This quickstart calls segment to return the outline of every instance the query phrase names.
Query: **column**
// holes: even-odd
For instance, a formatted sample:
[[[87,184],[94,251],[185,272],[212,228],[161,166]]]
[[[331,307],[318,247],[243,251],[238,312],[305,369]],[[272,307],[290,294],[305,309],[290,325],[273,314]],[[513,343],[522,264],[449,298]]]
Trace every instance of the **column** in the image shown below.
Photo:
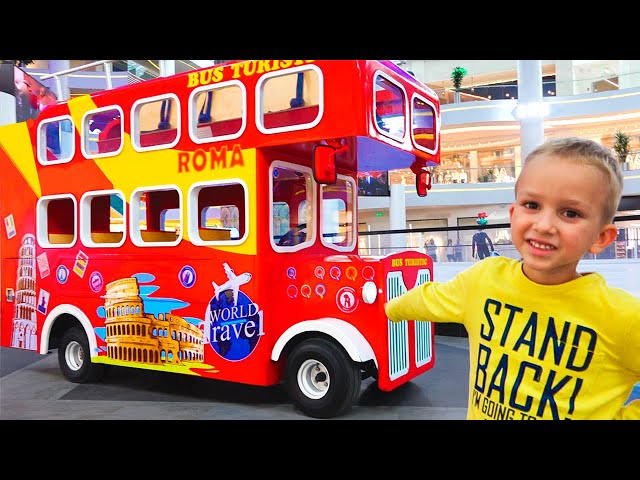
[[[159,66],[160,76],[165,77],[169,76],[174,75],[176,71],[175,66],[175,60],[160,60],[159,62]]]
[[[393,182],[390,186],[389,218],[390,230],[406,229],[406,214],[405,187],[401,184]],[[399,252],[407,247],[407,234],[403,233],[389,235],[390,240],[391,253]]]
[[[70,90],[68,84],[68,75],[59,76],[59,83],[55,78],[42,82],[45,84],[54,92],[59,100],[68,100],[70,97]],[[48,63],[49,67],[48,69],[51,74],[63,71],[70,68],[70,60],[49,60]]]
[[[556,96],[569,96],[574,95],[574,77],[573,60],[556,60],[555,64],[556,68]]]
[[[468,178],[468,183],[477,183],[479,175],[479,166],[480,168],[478,157],[478,151],[469,151],[469,164],[470,174]]]
[[[517,64],[518,82],[518,101],[516,109],[516,117],[520,122],[520,126],[521,154],[523,159],[535,148],[544,142],[544,126],[543,119],[545,112],[545,104],[543,103],[542,88],[542,69],[540,60],[518,60]]]
[[[619,70],[618,79],[619,89],[633,88],[640,85],[640,61],[636,60],[621,60],[619,63]]]
[[[520,146],[516,145],[514,148],[514,158],[515,174],[515,178],[517,179],[522,169],[523,161],[522,154],[522,150]]]

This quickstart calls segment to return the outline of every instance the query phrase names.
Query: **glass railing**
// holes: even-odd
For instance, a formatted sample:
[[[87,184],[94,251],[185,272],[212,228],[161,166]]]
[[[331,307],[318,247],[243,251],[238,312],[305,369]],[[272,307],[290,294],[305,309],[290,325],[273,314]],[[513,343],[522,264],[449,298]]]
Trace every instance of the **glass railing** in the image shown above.
[[[469,184],[496,183],[509,183],[515,182],[518,174],[519,167],[513,162],[503,162],[493,166],[487,166],[472,168],[459,165],[459,162],[453,162],[443,159],[444,163],[439,166],[429,168],[432,178],[432,185]],[[389,183],[394,184],[415,185],[415,174],[409,169],[401,169],[389,172]],[[640,150],[627,156],[627,160],[623,165],[623,171],[640,171]]]
[[[459,96],[447,81],[427,83],[438,95],[441,105],[446,105],[463,102],[471,102],[514,99],[518,99],[518,88],[517,81],[504,82],[499,84],[485,84],[476,82],[473,76],[468,76],[464,78],[462,87],[458,90]],[[542,91],[543,97],[567,96],[640,87],[640,71],[616,75],[604,75],[588,77],[577,80],[559,81],[542,79]]]
[[[474,226],[465,227],[435,228],[418,228],[403,230],[399,230],[395,233],[388,231],[379,232],[373,231],[359,231],[359,254],[364,255],[382,256],[407,249],[427,253],[437,262],[474,262],[480,259],[472,256],[472,238],[478,227]],[[599,254],[586,254],[582,259],[589,260],[613,260],[640,259],[640,215],[635,214],[617,217],[615,223],[618,229],[618,240],[613,243]],[[512,258],[519,259],[520,255],[511,242],[509,224],[499,224],[482,227],[492,240],[494,250],[499,255]],[[433,238],[435,245],[435,249],[427,251],[424,244]],[[448,240],[452,240],[452,246],[447,246]],[[459,238],[460,244],[456,249],[456,243]]]

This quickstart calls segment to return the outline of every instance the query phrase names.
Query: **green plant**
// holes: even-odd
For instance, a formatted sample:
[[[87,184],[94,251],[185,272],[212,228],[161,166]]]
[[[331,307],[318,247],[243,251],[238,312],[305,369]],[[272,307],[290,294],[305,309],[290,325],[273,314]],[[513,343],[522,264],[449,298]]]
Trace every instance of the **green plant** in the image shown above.
[[[613,149],[621,163],[625,163],[627,155],[631,153],[631,149],[630,138],[627,134],[619,130],[617,130],[614,135],[614,140]]]
[[[458,66],[453,69],[453,70],[451,74],[451,79],[455,90],[459,90],[461,86],[463,78],[467,75],[467,70],[462,67]]]

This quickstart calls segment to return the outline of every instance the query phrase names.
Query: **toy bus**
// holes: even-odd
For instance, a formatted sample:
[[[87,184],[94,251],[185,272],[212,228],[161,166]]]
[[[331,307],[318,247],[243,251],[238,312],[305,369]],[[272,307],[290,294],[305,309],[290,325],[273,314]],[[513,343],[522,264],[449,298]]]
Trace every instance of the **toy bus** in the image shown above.
[[[5,225],[0,244],[2,272],[1,345],[47,353],[56,348],[61,372],[71,383],[97,382],[108,365],[150,369],[260,386],[283,385],[294,407],[309,417],[328,418],[343,414],[357,401],[363,380],[373,377],[381,391],[390,391],[431,369],[435,362],[434,331],[430,322],[390,322],[384,312],[384,302],[433,277],[433,260],[421,252],[407,250],[380,257],[358,255],[358,171],[384,171],[408,167],[415,173],[417,194],[425,197],[430,187],[429,167],[440,163],[440,105],[435,92],[390,61],[358,60],[253,60],[236,61],[62,100],[44,108],[35,119],[0,127],[1,214]]]

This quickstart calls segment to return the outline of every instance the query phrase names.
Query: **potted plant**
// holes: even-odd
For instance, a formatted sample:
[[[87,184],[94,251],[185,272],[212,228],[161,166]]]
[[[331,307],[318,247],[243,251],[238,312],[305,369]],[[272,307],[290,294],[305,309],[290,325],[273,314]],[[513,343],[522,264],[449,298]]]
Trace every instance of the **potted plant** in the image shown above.
[[[619,130],[617,130],[614,135],[614,140],[613,149],[617,156],[623,167],[623,169],[626,165],[626,158],[631,152],[630,136]]]
[[[460,90],[463,78],[467,75],[467,70],[462,67],[458,66],[453,69],[451,74],[451,78],[455,92],[454,95],[454,102],[459,104],[460,100],[460,94],[459,90]]]

